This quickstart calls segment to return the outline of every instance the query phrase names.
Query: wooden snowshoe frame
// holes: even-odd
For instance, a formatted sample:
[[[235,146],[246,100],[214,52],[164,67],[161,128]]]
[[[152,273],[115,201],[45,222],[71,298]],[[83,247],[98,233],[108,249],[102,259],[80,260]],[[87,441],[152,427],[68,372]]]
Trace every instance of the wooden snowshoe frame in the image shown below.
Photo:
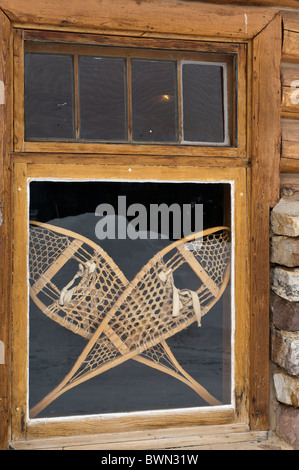
[[[201,326],[201,319],[218,301],[227,287],[230,275],[230,230],[226,227],[215,227],[189,236],[174,242],[156,254],[130,282],[113,260],[102,248],[92,241],[74,232],[51,225],[37,222],[30,222],[29,276],[30,280],[30,296],[41,311],[47,316],[62,326],[87,339],[87,344],[71,369],[59,385],[30,410],[30,418],[34,418],[48,405],[66,391],[130,359],[166,373],[188,385],[210,405],[221,405],[221,403],[183,369],[175,358],[168,345],[166,340],[196,321]],[[173,276],[176,270],[186,263],[197,275],[200,285],[196,291],[177,288]],[[65,265],[71,261],[77,265],[74,275],[63,287],[56,287],[56,276],[63,271]]]

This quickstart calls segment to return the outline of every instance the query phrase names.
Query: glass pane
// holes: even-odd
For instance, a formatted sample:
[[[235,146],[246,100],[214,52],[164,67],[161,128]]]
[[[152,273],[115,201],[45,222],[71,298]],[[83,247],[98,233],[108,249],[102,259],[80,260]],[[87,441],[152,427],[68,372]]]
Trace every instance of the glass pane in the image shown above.
[[[107,58],[101,57],[81,56],[79,59],[79,78],[80,100],[80,139],[106,140],[110,141],[117,140],[123,141],[127,139],[126,98],[126,63],[124,58]]]
[[[231,337],[232,325],[229,277],[230,241],[229,229],[220,229],[230,207],[224,205],[224,191],[230,192],[230,184],[151,182],[102,182],[32,181],[30,185],[30,235],[29,258],[30,292],[29,325],[29,402],[31,418],[53,417],[212,406],[231,404]],[[193,236],[196,242],[188,243],[179,238],[202,229],[212,229],[204,236]]]
[[[223,91],[223,66],[188,63],[182,65],[183,106],[183,140],[194,142],[224,142],[224,114]]]
[[[132,130],[133,140],[139,142],[172,142],[177,141],[177,91],[176,62],[172,61],[152,60],[137,60],[132,60]]]
[[[39,138],[44,139],[70,139],[74,138],[74,109],[73,86],[73,60],[71,56],[46,54],[27,53],[25,56],[25,135],[27,139],[35,139]]]

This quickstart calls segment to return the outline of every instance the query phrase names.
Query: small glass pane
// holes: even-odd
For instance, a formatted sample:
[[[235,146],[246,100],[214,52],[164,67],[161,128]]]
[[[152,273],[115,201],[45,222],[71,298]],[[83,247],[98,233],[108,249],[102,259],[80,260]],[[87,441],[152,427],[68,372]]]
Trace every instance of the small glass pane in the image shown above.
[[[148,60],[137,60],[132,60],[132,123],[133,141],[144,142],[173,142],[178,140],[177,133],[177,92],[176,61]]]
[[[25,135],[27,139],[74,139],[74,134],[73,62],[72,56],[62,55],[45,54],[27,53],[25,57]]]
[[[80,138],[85,139],[119,141],[127,140],[126,97],[126,58],[109,58],[103,57],[81,56],[79,59],[79,78],[80,100]]]
[[[183,105],[183,140],[193,142],[224,142],[225,138],[224,123],[223,83],[223,67],[218,65],[213,65],[190,63],[185,63],[182,67]]]

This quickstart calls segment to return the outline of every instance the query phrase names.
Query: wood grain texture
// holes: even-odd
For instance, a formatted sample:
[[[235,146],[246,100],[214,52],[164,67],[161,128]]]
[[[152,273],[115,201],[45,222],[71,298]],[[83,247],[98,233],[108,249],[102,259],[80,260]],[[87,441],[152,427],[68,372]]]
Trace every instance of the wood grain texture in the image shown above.
[[[282,60],[286,62],[297,62],[299,59],[299,50],[298,46],[299,30],[299,12],[293,11],[282,11],[283,19],[283,39]]]
[[[253,41],[252,97],[252,162],[252,179],[257,182],[260,196],[266,202],[273,206],[278,201],[279,195],[279,173],[280,151],[280,117],[281,95],[280,62],[281,64],[281,16],[277,15],[270,25],[261,32]],[[259,187],[261,181],[263,181],[263,187]]]
[[[240,442],[253,442],[259,440],[265,440],[267,436],[265,432],[250,432],[245,425],[222,425],[217,428],[212,426],[205,427],[201,426],[174,428],[156,429],[145,431],[134,431],[128,432],[110,433],[99,435],[93,435],[88,438],[81,437],[41,440],[33,440],[21,443],[12,443],[12,447],[17,450],[21,449],[34,450],[41,448],[47,449],[68,450],[130,450],[168,449],[201,448],[201,446],[213,446],[234,445],[237,447]]]
[[[12,355],[14,367],[12,378],[12,405],[13,409],[12,418],[12,439],[23,439],[26,433],[27,389],[29,353],[27,349],[27,310],[28,306],[27,285],[27,251],[28,238],[27,231],[28,220],[29,214],[28,213],[27,164],[22,163],[14,167],[14,248],[13,271],[14,275],[13,306],[14,313],[13,318],[13,348]]]
[[[179,43],[176,39],[140,37],[131,37],[102,34],[92,34],[76,33],[64,31],[34,30],[24,30],[24,39],[28,41],[33,41],[31,45],[45,42],[52,43],[71,44],[73,48],[87,45],[128,47],[158,49],[173,49],[179,51],[183,50],[191,51],[198,50],[206,52],[210,52],[217,51],[223,53],[237,53],[241,46],[237,43],[229,43],[217,41],[210,42],[202,41],[197,41],[180,39]]]
[[[155,428],[143,431],[133,430],[129,432],[120,431],[114,433],[107,432],[96,434],[90,434],[86,436],[64,436],[59,438],[37,439],[31,439],[27,441],[10,443],[14,449],[34,449],[43,447],[44,449],[51,448],[59,448],[71,445],[76,446],[110,444],[118,442],[128,443],[132,444],[134,442],[134,446],[145,439],[153,442],[157,439],[174,439],[178,442],[179,435],[191,439],[196,436],[201,439],[208,438],[214,435],[233,433],[248,432],[249,430],[247,425],[233,424],[223,424],[217,427],[212,425],[183,427],[164,428]]]
[[[299,120],[295,119],[294,120],[288,119],[281,119],[282,145],[282,158],[286,158],[295,160],[299,160]]]
[[[226,0],[205,0],[206,3],[222,4],[226,4],[228,3],[234,5],[253,6],[270,7],[281,8],[279,7],[288,8],[299,8],[298,1],[296,0],[230,0],[229,2]],[[188,1],[195,2],[200,0],[190,0]]]
[[[223,147],[190,145],[164,145],[153,144],[149,145],[145,144],[122,144],[88,143],[82,142],[78,143],[68,142],[25,142],[24,147],[25,152],[42,153],[71,153],[80,155],[85,154],[91,154],[132,155],[162,156],[181,157],[211,157],[224,158],[239,157],[239,153],[238,148]]]
[[[298,174],[299,172],[299,158],[295,159],[285,158],[281,158],[281,163],[280,168],[281,174],[287,173],[291,173]]]
[[[293,118],[299,118],[299,64],[282,63],[281,66],[282,95],[282,105],[281,107],[282,117]]]
[[[211,168],[205,167],[201,168],[167,165],[169,166],[159,165],[146,167],[142,164],[129,166],[124,164],[112,165],[82,164],[68,164],[62,163],[46,164],[40,163],[28,164],[28,178],[52,178],[77,180],[111,180],[115,179],[120,180],[136,180],[145,181],[149,180],[178,181],[230,181],[236,178],[239,172],[245,171],[241,168]]]
[[[182,156],[155,156],[141,155],[103,154],[82,154],[47,153],[43,153],[43,160],[45,164],[56,164],[62,163],[85,164],[114,165],[136,165],[151,166],[155,165],[170,166],[179,166],[182,162]],[[196,157],[184,157],[184,166],[199,167],[210,167],[247,168],[249,164],[248,160],[231,157],[217,157],[213,156],[207,157],[202,156]],[[16,163],[20,162],[27,163],[40,163],[41,157],[41,153],[31,153],[13,153],[11,156],[12,162]]]
[[[208,435],[197,433],[194,428],[195,436],[185,436],[184,429],[180,428],[175,436],[168,437],[167,433],[161,438],[154,433],[144,435],[144,441],[141,436],[136,442],[133,435],[131,441],[128,435],[125,444],[122,444],[122,435],[116,436],[112,439],[112,443],[106,444],[102,444],[101,437],[97,437],[93,436],[93,444],[88,444],[82,443],[74,444],[72,439],[70,438],[59,445],[59,439],[53,440],[46,439],[42,440],[27,441],[20,443],[11,443],[11,447],[16,450],[99,450],[103,447],[107,450],[109,445],[113,449],[137,449],[137,447],[143,450],[158,449],[169,449],[173,451],[178,450],[183,452],[201,450],[259,450],[271,451],[275,450],[279,451],[294,450],[291,446],[287,444],[284,440],[275,435],[269,435],[264,431],[246,432],[248,431],[232,434],[231,429],[226,432]],[[181,459],[184,463],[189,461],[187,456],[182,455]],[[179,459],[177,455],[174,455],[174,462],[178,463]],[[107,464],[107,457],[103,457],[102,463]],[[124,462],[122,456],[120,462]],[[190,458],[190,463],[193,462]]]
[[[269,345],[269,266],[269,210],[279,199],[280,130],[280,72],[281,50],[281,19],[278,15],[268,27],[263,30],[253,41],[253,55],[252,88],[253,97],[252,110],[252,151],[251,184],[250,247],[251,289],[250,299],[251,309],[250,342],[250,363],[249,386],[250,405],[249,416],[252,429],[268,429],[269,383],[269,363],[268,359]]]
[[[13,89],[14,93],[13,108],[14,121],[13,128],[13,139],[14,151],[24,151],[24,133],[25,135],[24,126],[24,63],[24,52],[23,31],[19,30],[15,30],[14,33],[13,43],[14,51],[14,76]]]
[[[10,19],[15,22],[42,26],[49,25],[54,25],[56,30],[61,27],[88,29],[97,29],[97,31],[122,31],[125,35],[132,34],[136,35],[145,34],[153,35],[158,31],[160,36],[167,35],[185,35],[223,37],[239,39],[252,38],[268,24],[276,13],[272,10],[263,10],[263,14],[258,8],[233,7],[233,9],[223,6],[193,2],[173,1],[162,2],[158,0],[137,1],[133,0],[127,0],[124,4],[123,0],[101,0],[87,0],[83,3],[79,0],[68,2],[40,0],[39,2],[28,2],[24,4],[23,0],[0,0],[0,6]],[[249,21],[245,21],[245,12]]]
[[[11,133],[11,73],[10,50],[11,30],[10,23],[4,14],[0,11],[0,80],[3,84],[0,108],[0,209],[1,213],[0,220],[0,255],[1,259],[0,268],[0,339],[4,344],[4,351],[5,359],[4,364],[0,364],[0,449],[5,448],[8,439],[10,427],[10,386],[9,381],[11,364],[10,359],[11,304],[10,296],[11,290],[11,241],[10,220],[11,216],[10,185],[10,169]]]

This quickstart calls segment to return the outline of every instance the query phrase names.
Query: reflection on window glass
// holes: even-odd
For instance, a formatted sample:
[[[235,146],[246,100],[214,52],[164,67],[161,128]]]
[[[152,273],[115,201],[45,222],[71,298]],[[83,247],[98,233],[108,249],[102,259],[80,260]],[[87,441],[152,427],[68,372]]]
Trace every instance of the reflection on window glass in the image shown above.
[[[72,56],[62,55],[27,53],[25,57],[25,135],[27,139],[61,139],[72,139],[75,137],[74,132],[74,106],[73,73],[73,60]]]
[[[224,215],[230,208],[223,206],[224,194],[230,195],[230,184],[107,182],[65,182],[35,181],[30,183],[30,219],[29,272],[30,281],[29,338],[29,405],[31,418],[68,416],[226,405],[231,403],[231,309],[229,280],[230,276],[230,229],[222,228]],[[198,227],[205,231],[197,234]]]
[[[106,140],[127,140],[126,96],[126,72],[125,59],[121,58],[108,58],[102,57],[80,56],[79,61],[79,80],[80,102],[80,137],[83,139]]]
[[[132,60],[132,125],[133,141],[144,142],[170,142],[177,141],[177,101],[176,78],[176,61],[148,60]]]
[[[184,140],[194,142],[224,142],[224,114],[223,91],[223,66],[191,63],[185,63],[182,67],[183,105],[183,126]]]
[[[227,84],[228,65],[223,62],[207,62],[163,59],[137,58],[119,50],[120,56],[46,54],[31,52],[25,54],[25,138],[30,141],[39,139],[107,142],[174,144],[199,144],[232,145],[232,137],[229,133],[233,119],[228,114],[233,111],[232,94],[233,83]]]

